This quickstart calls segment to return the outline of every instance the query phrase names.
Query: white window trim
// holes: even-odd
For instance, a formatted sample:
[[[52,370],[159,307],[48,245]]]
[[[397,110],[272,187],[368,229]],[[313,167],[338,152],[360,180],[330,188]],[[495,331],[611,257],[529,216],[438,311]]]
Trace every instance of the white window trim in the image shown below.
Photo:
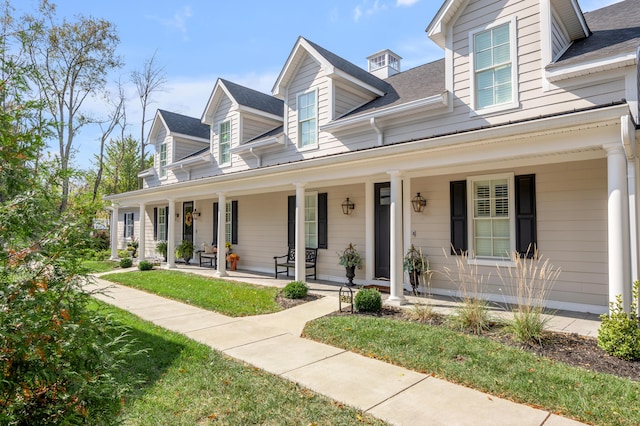
[[[220,167],[227,167],[232,165],[232,157],[231,150],[233,133],[232,132],[232,121],[230,118],[219,122],[217,126],[218,135],[218,139],[217,143],[219,164]],[[229,161],[222,163],[221,137],[222,133],[220,129],[223,124],[229,122]]]
[[[315,247],[311,248],[317,248],[318,244],[318,192],[305,192],[305,214],[306,212],[307,205],[306,201],[307,197],[315,197],[315,237],[316,235]],[[306,224],[307,226],[306,213],[305,215],[304,227],[305,233],[305,246],[309,246],[306,244],[307,240]]]
[[[157,241],[168,241],[168,235],[161,235],[165,234],[167,225],[168,217],[167,207],[159,207],[157,211],[158,211],[157,222],[156,227],[157,225]],[[161,222],[161,215],[164,219],[164,223]]]
[[[474,181],[507,179],[509,184],[509,190],[508,194],[509,198],[509,234],[510,243],[509,254],[514,253],[516,245],[515,196],[515,173],[503,173],[497,174],[473,176],[467,177],[467,194],[468,240],[472,248],[469,252],[468,263],[472,265],[487,266],[515,267],[515,264],[511,258],[501,257],[478,257],[475,253],[475,243],[474,198]]]
[[[486,26],[475,29],[469,32],[469,51],[470,95],[470,103],[471,109],[470,116],[489,114],[519,107],[519,101],[518,56],[517,21],[515,16],[510,18],[496,21]],[[511,68],[512,77],[512,102],[495,105],[480,109],[476,109],[476,80],[474,46],[474,36],[479,33],[505,24],[509,24],[510,36],[510,49],[512,69]]]
[[[296,118],[297,140],[297,147],[299,151],[305,151],[315,149],[317,149],[319,145],[319,106],[318,89],[303,91],[296,94]],[[301,145],[302,140],[301,135],[301,122],[299,118],[300,104],[300,97],[310,93],[314,93],[315,95],[315,143],[310,145],[304,146]]]
[[[124,229],[125,237],[123,238],[134,238],[135,236],[135,216],[134,212],[127,212],[125,213],[124,214]],[[127,218],[127,217],[131,217],[130,224]],[[131,229],[131,231],[129,234],[128,229],[130,225]]]
[[[225,241],[232,243],[233,225],[233,210],[232,212],[233,206],[232,201],[226,201],[225,218]]]
[[[166,180],[168,177],[168,173],[166,168],[169,163],[169,154],[168,143],[165,141],[160,144],[158,152],[159,175],[160,180]],[[162,165],[162,147],[165,147],[165,166]]]

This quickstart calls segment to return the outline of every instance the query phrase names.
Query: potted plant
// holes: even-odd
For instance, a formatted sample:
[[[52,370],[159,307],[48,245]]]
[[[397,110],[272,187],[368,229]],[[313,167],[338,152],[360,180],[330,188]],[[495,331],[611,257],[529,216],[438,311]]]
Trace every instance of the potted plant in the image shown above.
[[[355,267],[361,268],[362,264],[362,260],[359,254],[352,243],[349,244],[342,252],[338,252],[339,260],[339,265],[346,267],[346,276],[349,280],[348,285],[351,286],[353,285],[353,279],[355,276]]]
[[[159,241],[156,246],[156,252],[162,255],[165,262],[167,261],[167,257],[168,245],[167,241]]]
[[[422,249],[416,249],[412,243],[411,247],[405,255],[403,265],[403,269],[408,272],[414,295],[418,295],[418,290],[420,283],[420,276],[429,272],[429,265],[427,257],[422,253]]]
[[[184,259],[185,263],[189,263],[193,256],[194,248],[193,243],[187,240],[183,240],[176,248],[176,253],[177,257]]]

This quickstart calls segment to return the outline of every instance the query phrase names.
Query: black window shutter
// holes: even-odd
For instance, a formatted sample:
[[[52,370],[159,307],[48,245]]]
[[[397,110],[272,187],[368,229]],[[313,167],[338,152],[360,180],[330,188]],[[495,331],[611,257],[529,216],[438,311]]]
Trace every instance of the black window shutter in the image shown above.
[[[296,200],[296,196],[289,196],[288,199],[288,247],[295,247],[295,220]]]
[[[154,236],[154,240],[157,240],[158,232],[158,208],[156,207],[154,207],[153,212],[154,217],[153,222],[153,228]]]
[[[127,226],[128,220],[127,222],[128,214],[129,213],[124,213],[124,230],[123,237],[126,238],[127,236]]]
[[[536,203],[535,174],[527,175],[515,176],[515,199],[516,239],[516,249],[521,257],[527,256],[529,258],[533,258],[537,242],[536,217]]]
[[[165,207],[165,237],[168,241],[168,237],[169,221],[169,206]]]
[[[467,252],[468,248],[467,233],[467,201],[466,180],[461,181],[454,181],[450,182],[450,202],[451,224],[451,254],[457,255],[461,255]]]
[[[319,193],[318,196],[317,207],[318,205],[318,249],[328,249],[328,218],[327,197],[327,193]]]
[[[238,244],[238,201],[236,200],[232,202],[232,235],[232,239],[231,243],[234,244]]]
[[[218,232],[218,220],[219,206],[218,202],[214,202],[213,205],[213,234],[212,243],[213,245],[217,245]]]

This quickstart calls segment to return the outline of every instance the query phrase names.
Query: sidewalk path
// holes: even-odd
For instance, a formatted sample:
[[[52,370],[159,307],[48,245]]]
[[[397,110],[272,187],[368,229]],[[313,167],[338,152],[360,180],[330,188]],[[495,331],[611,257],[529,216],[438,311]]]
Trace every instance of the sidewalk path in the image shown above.
[[[250,317],[233,318],[141,291],[107,282],[98,278],[86,289],[103,291],[95,297],[172,331],[178,332],[235,358],[295,382],[314,391],[361,410],[395,425],[499,425],[566,426],[582,424],[545,411],[518,404],[433,377],[299,337],[306,322],[337,310],[337,291],[335,287],[309,283],[314,292],[323,293],[326,297],[273,314]],[[564,321],[558,321],[558,328],[568,327],[581,328],[590,334],[592,326],[587,319],[571,318]],[[242,281],[256,282],[264,278],[257,276],[252,280],[244,274],[235,274],[243,276]],[[272,285],[279,281],[271,279]]]

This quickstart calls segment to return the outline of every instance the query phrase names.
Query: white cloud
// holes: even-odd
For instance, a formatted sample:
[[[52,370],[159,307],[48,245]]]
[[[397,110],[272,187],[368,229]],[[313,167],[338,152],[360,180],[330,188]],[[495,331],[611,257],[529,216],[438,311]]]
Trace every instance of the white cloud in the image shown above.
[[[357,23],[362,15],[362,13],[361,7],[359,4],[354,10],[353,14],[355,23],[356,21]]]
[[[396,0],[396,7],[408,7],[412,6],[418,2],[420,0]]]
[[[181,33],[184,40],[189,40],[188,34],[187,21],[192,15],[191,7],[187,5],[181,9],[177,10],[170,18],[164,18],[153,15],[146,16],[147,19],[150,19],[158,22],[167,28],[171,30],[175,30]]]
[[[363,0],[361,4],[356,6],[353,14],[355,22],[358,22],[363,15],[367,17],[371,16],[380,12],[387,10],[387,5],[380,2],[380,0],[376,0],[371,4],[369,0]]]

